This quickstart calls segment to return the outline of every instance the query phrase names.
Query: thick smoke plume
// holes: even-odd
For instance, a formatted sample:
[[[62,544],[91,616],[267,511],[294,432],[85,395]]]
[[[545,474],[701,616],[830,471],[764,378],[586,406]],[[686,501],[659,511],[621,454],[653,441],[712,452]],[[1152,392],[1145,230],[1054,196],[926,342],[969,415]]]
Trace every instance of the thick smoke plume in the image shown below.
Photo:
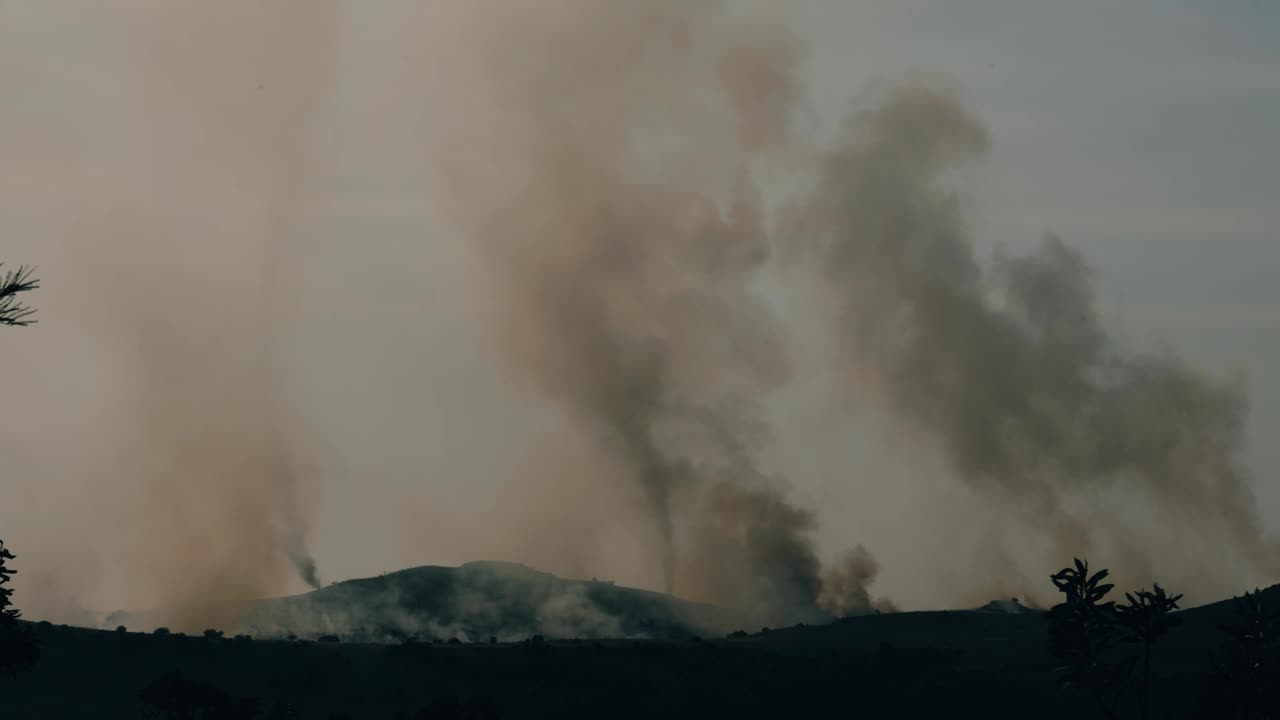
[[[1242,562],[1209,583],[1277,569],[1277,553],[1265,543],[1237,457],[1245,404],[1239,386],[1208,377],[1170,356],[1132,352],[1108,337],[1100,323],[1086,262],[1055,236],[1026,257],[1001,257],[988,269],[975,258],[960,200],[944,181],[947,172],[988,152],[987,129],[949,91],[911,83],[876,110],[855,115],[834,147],[802,147],[788,136],[789,118],[801,105],[794,39],[768,25],[747,25],[715,4],[558,2],[550,12],[526,13],[515,3],[459,12],[450,17],[465,42],[449,48],[448,67],[470,70],[434,89],[439,100],[461,114],[437,158],[443,173],[433,196],[446,217],[491,258],[510,311],[504,334],[513,365],[561,408],[642,492],[656,529],[669,589],[701,591],[712,600],[759,599],[758,616],[823,604],[839,613],[871,607],[866,588],[877,568],[866,554],[855,553],[823,583],[811,542],[812,516],[785,501],[785,483],[762,470],[759,456],[770,434],[754,401],[787,380],[788,363],[773,322],[750,288],[771,247],[756,179],[801,157],[817,157],[815,185],[783,213],[780,238],[817,258],[825,295],[834,311],[838,363],[853,399],[868,402],[940,445],[949,466],[985,503],[999,505],[1051,542],[1049,563],[1099,550],[1123,577],[1144,583],[1160,571],[1204,587],[1176,557],[1227,546]],[[1138,503],[1157,528],[1126,527],[1132,516],[1105,513],[1108,502]],[[1027,589],[1013,566],[995,573],[1021,594]],[[675,581],[693,569],[694,589]]]
[[[806,107],[798,72],[805,51],[775,18],[747,13],[742,2],[575,0],[338,4],[333,0],[136,0],[123,8],[70,0],[14,16],[0,31],[0,79],[14,111],[0,116],[4,213],[37,228],[26,251],[2,259],[40,264],[44,289],[26,366],[49,365],[15,405],[58,409],[10,421],[8,454],[28,488],[60,482],[28,532],[44,532],[53,581],[23,585],[52,600],[99,597],[82,586],[115,582],[152,607],[175,608],[175,627],[232,626],[250,600],[282,591],[295,573],[313,588],[321,583],[308,549],[303,474],[316,459],[288,380],[324,369],[326,356],[280,371],[298,317],[290,301],[314,226],[377,228],[416,220],[425,194],[434,241],[459,238],[489,272],[481,279],[451,266],[392,299],[405,314],[386,321],[383,266],[418,267],[390,247],[351,249],[367,270],[333,269],[334,297],[318,309],[332,354],[406,356],[403,373],[351,382],[356,360],[341,357],[342,383],[317,383],[337,436],[360,436],[323,448],[370,475],[440,484],[439,503],[488,492],[465,487],[462,454],[523,458],[524,421],[456,443],[436,467],[406,448],[425,419],[484,418],[484,399],[462,391],[419,415],[397,406],[434,403],[419,357],[388,341],[431,311],[468,330],[441,339],[417,326],[431,350],[452,343],[460,384],[509,400],[505,374],[518,379],[567,426],[566,454],[518,478],[571,477],[540,483],[501,509],[473,497],[464,515],[522,507],[509,528],[495,522],[430,525],[394,482],[362,522],[381,523],[393,503],[414,531],[351,542],[350,562],[372,562],[373,553],[473,553],[461,531],[486,539],[484,557],[549,560],[573,554],[599,525],[636,526],[619,508],[641,508],[653,583],[768,624],[868,611],[878,563],[860,548],[825,570],[813,542],[817,522],[770,464],[772,430],[759,403],[791,380],[795,358],[757,284],[777,245],[801,249],[824,297],[848,401],[912,430],[928,463],[938,448],[949,471],[1002,524],[974,584],[1024,597],[1057,562],[1088,553],[1133,585],[1153,580],[1195,592],[1238,591],[1239,578],[1276,572],[1236,459],[1245,411],[1241,386],[1204,375],[1169,355],[1132,352],[1104,331],[1084,259],[1055,237],[1033,254],[978,261],[953,174],[988,152],[987,130],[951,93],[914,83],[851,121],[835,145],[797,142],[791,120]],[[497,290],[503,370],[486,368],[469,330],[489,323],[486,280]],[[370,67],[339,55],[339,27],[375,45],[405,39]],[[329,156],[325,125],[366,128],[341,161]],[[572,559],[588,574],[609,572],[628,551],[613,546]],[[358,219],[330,207],[331,160],[340,170]],[[1044,537],[1044,566],[1024,582],[1021,549]],[[91,39],[69,57],[26,38]],[[110,534],[96,558],[70,539]],[[360,321],[343,325],[331,310],[355,299]],[[870,507],[879,497],[871,469],[858,500]],[[341,411],[371,397],[362,424]],[[475,463],[480,475],[511,463]],[[584,499],[593,481],[612,489]],[[961,556],[958,573],[979,564]]]
[[[25,143],[49,151],[41,158],[14,157],[26,182],[23,211],[57,218],[43,228],[45,243],[59,246],[47,308],[57,336],[98,338],[102,362],[78,364],[66,383],[104,376],[98,387],[111,387],[112,415],[90,438],[111,446],[85,480],[85,492],[101,484],[112,500],[91,516],[113,531],[81,527],[74,535],[112,547],[103,564],[129,601],[167,610],[175,627],[231,626],[246,601],[284,590],[295,571],[318,586],[314,561],[309,556],[297,473],[306,457],[277,364],[290,255],[323,197],[312,176],[325,167],[315,155],[316,114],[326,103],[335,78],[336,10],[331,2],[155,2],[108,8],[95,3],[67,3],[33,17],[76,38],[82,29],[97,39],[76,63],[95,66],[87,90],[52,63],[37,70],[78,104],[40,122],[12,129]],[[97,400],[66,395],[70,406]]]
[[[879,564],[866,548],[859,546],[844,555],[839,564],[829,570],[824,577],[824,585],[820,598],[820,602],[824,608],[837,617],[841,617],[865,612],[874,607],[893,609],[891,604],[873,599],[868,591],[869,586],[879,573]]]
[[[185,591],[177,600],[178,622],[230,622],[241,603],[283,589],[290,567],[311,587],[319,587],[315,561],[307,553],[298,484],[298,433],[292,429],[276,351],[285,313],[284,260],[295,251],[319,200],[312,175],[324,167],[313,155],[316,126],[310,119],[323,109],[336,78],[336,9],[331,2],[290,1],[248,7],[194,5],[157,14],[138,40],[152,67],[163,70],[150,89],[159,113],[181,97],[192,103],[190,120],[206,149],[192,158],[195,185],[225,172],[245,196],[227,231],[203,241],[196,259],[172,268],[165,292],[134,297],[120,315],[132,325],[132,346],[138,354],[138,406],[144,408],[140,454],[154,459],[144,476],[150,485],[151,565],[157,583],[179,582]],[[152,238],[174,249],[148,248],[171,258],[191,238]]]
[[[1239,568],[1224,569],[1215,554],[1225,547],[1245,570],[1275,577],[1278,550],[1264,542],[1249,489],[1236,462],[1246,406],[1238,383],[1213,379],[1169,355],[1131,352],[1110,338],[1101,326],[1086,262],[1058,238],[1050,235],[1035,253],[1021,257],[1001,256],[988,272],[977,262],[959,200],[946,181],[946,172],[987,152],[988,135],[981,123],[948,92],[922,85],[900,90],[878,108],[851,120],[840,145],[823,158],[816,190],[785,226],[790,240],[808,248],[820,264],[825,293],[834,312],[839,364],[855,402],[868,402],[938,440],[956,473],[985,499],[1006,505],[1052,539],[1056,559],[1100,551],[1127,578],[1149,583],[1153,572],[1188,572],[1177,557],[1210,544],[1224,581],[1239,577]],[[1130,493],[1157,521],[1155,533],[1128,531],[1093,504],[1116,493]],[[1212,575],[1208,556],[1198,571]],[[1182,578],[1203,586],[1205,577]]]
[[[439,60],[452,74],[433,91],[437,102],[457,113],[434,158],[442,172],[432,197],[437,211],[490,259],[505,297],[504,348],[513,367],[559,406],[578,432],[589,436],[642,498],[652,523],[666,589],[722,602],[772,621],[815,616],[821,588],[819,565],[810,536],[813,518],[786,501],[783,484],[760,467],[759,453],[770,437],[757,398],[787,380],[789,363],[774,322],[751,288],[756,274],[770,255],[765,213],[752,172],[786,144],[788,123],[798,92],[791,70],[798,55],[790,37],[767,26],[743,24],[715,3],[560,1],[533,12],[520,2],[455,5],[433,18],[440,37],[465,37]]]

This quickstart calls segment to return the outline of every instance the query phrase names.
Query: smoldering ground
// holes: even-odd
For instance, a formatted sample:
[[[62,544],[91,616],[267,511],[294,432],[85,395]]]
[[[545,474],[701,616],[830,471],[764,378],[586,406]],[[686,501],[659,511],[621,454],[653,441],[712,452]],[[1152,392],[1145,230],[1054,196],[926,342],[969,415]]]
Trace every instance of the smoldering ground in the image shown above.
[[[693,635],[725,633],[721,615],[714,608],[677,600],[657,593],[623,588],[607,581],[566,580],[513,563],[471,562],[457,568],[419,567],[327,587],[321,592],[259,603],[245,618],[245,629],[257,636],[313,636],[335,633],[346,639],[380,642],[456,640],[477,643],[523,641],[536,634],[554,638],[659,638],[684,640]]]

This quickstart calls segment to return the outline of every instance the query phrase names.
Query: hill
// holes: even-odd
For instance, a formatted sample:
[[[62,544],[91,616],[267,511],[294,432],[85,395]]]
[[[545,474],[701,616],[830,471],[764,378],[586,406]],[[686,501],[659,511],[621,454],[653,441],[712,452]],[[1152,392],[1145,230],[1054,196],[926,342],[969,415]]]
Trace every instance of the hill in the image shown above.
[[[254,607],[244,623],[245,631],[258,636],[312,636],[332,634],[367,642],[401,641],[408,638],[515,641],[535,635],[572,638],[618,638],[681,639],[721,631],[725,623],[716,609],[654,592],[617,586],[610,582],[567,580],[514,563],[474,562],[456,568],[424,566],[370,578],[342,582],[304,595],[263,601]]]

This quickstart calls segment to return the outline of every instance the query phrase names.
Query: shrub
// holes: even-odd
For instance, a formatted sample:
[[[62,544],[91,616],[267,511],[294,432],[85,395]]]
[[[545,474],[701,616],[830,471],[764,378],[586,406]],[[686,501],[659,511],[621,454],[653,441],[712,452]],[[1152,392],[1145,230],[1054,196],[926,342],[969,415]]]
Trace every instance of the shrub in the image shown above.
[[[1057,669],[1064,686],[1090,692],[1103,716],[1115,718],[1114,705],[1132,669],[1132,661],[1116,660],[1112,652],[1115,630],[1114,602],[1102,602],[1114,585],[1101,582],[1110,574],[1105,569],[1091,575],[1087,563],[1075,558],[1073,567],[1065,568],[1050,577],[1056,588],[1065,595],[1065,601],[1052,607],[1047,615],[1050,626],[1050,650],[1055,657],[1066,662]]]
[[[7,567],[7,561],[17,559],[5,546],[0,540],[0,623],[7,625],[16,624],[22,613],[13,607],[11,599],[13,590],[5,586],[9,583],[17,571]]]
[[[220,630],[212,629],[207,629],[203,631],[203,637],[212,640],[218,640],[223,638],[224,632]]]
[[[1154,643],[1180,622],[1179,618],[1169,615],[1178,608],[1177,602],[1183,595],[1169,596],[1157,582],[1153,591],[1139,590],[1136,595],[1125,593],[1129,605],[1116,605],[1115,616],[1119,625],[1130,634],[1131,639],[1143,644],[1143,674],[1141,690],[1141,717],[1146,720],[1149,716],[1151,650]]]
[[[1234,600],[1236,622],[1219,626],[1227,638],[1218,657],[1211,658],[1211,670],[1201,674],[1203,689],[1202,699],[1204,716],[1219,718],[1274,718],[1280,706],[1280,658],[1276,657],[1276,637],[1280,630],[1280,613],[1266,606],[1260,592],[1256,590]]]

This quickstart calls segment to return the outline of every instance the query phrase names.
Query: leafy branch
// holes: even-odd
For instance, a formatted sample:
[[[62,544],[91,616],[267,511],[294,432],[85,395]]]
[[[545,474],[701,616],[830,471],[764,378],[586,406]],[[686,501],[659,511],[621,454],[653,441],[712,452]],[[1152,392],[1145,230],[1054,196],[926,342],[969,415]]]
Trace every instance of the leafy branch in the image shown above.
[[[5,271],[0,278],[0,325],[17,326],[28,326],[36,321],[28,319],[35,311],[21,302],[20,294],[39,288],[39,281],[32,277],[33,268],[20,266],[15,270]]]
[[[1052,607],[1047,615],[1050,625],[1050,649],[1054,656],[1067,663],[1058,669],[1064,686],[1090,692],[1104,717],[1117,718],[1114,705],[1132,669],[1133,661],[1115,661],[1111,657],[1116,628],[1114,602],[1102,600],[1114,588],[1114,584],[1101,582],[1110,575],[1106,569],[1090,574],[1087,563],[1075,558],[1073,567],[1068,567],[1051,576],[1054,586],[1066,596],[1064,602]]]

